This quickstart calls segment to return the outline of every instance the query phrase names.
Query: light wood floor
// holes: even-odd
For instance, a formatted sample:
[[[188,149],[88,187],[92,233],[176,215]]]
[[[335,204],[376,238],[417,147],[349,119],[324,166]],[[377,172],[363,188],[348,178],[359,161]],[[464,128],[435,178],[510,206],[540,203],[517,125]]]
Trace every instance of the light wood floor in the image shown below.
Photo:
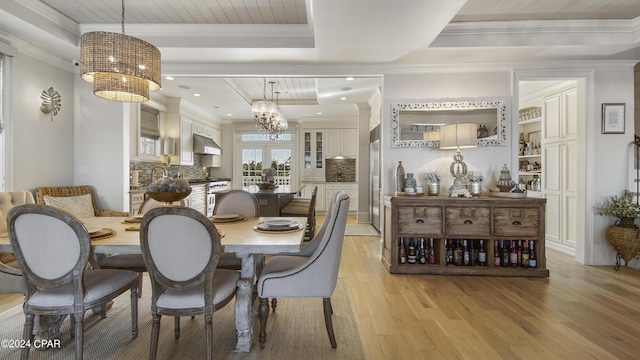
[[[339,276],[347,281],[362,340],[369,359],[575,359],[636,359],[640,357],[640,271],[623,267],[615,273],[612,266],[593,267],[576,264],[571,257],[552,251],[547,251],[547,263],[551,274],[549,278],[515,278],[421,275],[391,275],[382,266],[379,258],[380,238],[360,236],[346,236]],[[0,295],[0,311],[21,303],[22,297],[15,295]],[[340,334],[336,333],[337,341],[340,347]],[[320,307],[309,311],[323,311]]]

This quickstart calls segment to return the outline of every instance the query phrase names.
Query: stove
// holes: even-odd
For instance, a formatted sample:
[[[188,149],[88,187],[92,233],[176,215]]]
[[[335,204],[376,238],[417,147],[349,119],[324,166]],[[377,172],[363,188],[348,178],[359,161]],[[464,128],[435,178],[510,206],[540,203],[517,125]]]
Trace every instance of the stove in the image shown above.
[[[215,206],[215,194],[223,191],[230,190],[231,186],[229,181],[221,180],[214,181],[209,181],[207,189],[207,216],[209,217],[213,216],[213,210]]]

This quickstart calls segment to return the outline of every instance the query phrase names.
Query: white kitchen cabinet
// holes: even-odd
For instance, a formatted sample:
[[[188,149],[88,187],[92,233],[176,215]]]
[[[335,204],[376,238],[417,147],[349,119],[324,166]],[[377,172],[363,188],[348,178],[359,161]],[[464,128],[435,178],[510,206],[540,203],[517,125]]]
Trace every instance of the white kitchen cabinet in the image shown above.
[[[325,206],[324,210],[328,209],[333,194],[339,191],[343,191],[349,195],[350,199],[349,212],[358,212],[358,184],[356,183],[351,184],[347,183],[327,183],[325,186]]]
[[[180,124],[180,165],[194,165],[193,142],[193,126],[194,122],[186,117],[181,117]]]
[[[319,129],[305,129],[302,135],[303,157],[303,173],[302,175],[303,181],[325,181],[325,151],[325,130]]]
[[[193,208],[201,213],[206,216],[206,205],[207,201],[206,196],[207,196],[206,191],[206,184],[198,184],[196,185],[191,185],[191,193],[189,196],[189,201],[187,206]]]
[[[357,146],[358,142],[357,135],[357,129],[326,129],[326,157],[341,156],[355,158],[357,155]]]
[[[577,89],[573,87],[545,97],[544,102],[543,141],[543,161],[544,166],[543,187],[544,196],[547,200],[546,207],[546,240],[567,248],[575,248],[576,243],[577,179],[578,170],[577,147]]]

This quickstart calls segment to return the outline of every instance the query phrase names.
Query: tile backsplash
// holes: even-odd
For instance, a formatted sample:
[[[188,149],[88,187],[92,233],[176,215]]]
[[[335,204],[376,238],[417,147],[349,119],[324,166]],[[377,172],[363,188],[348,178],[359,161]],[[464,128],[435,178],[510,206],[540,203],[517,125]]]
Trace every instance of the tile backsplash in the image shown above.
[[[325,180],[328,182],[356,182],[356,159],[326,159],[325,162],[326,167],[325,170]]]
[[[198,154],[194,154],[194,166],[176,165],[169,166],[168,175],[170,177],[175,177],[179,176],[189,179],[196,179],[207,178],[208,174],[207,168],[202,166],[202,156]],[[136,169],[139,170],[139,186],[147,186],[151,181],[151,173],[154,167],[160,167],[166,169],[166,163],[161,162],[130,161],[130,170]]]

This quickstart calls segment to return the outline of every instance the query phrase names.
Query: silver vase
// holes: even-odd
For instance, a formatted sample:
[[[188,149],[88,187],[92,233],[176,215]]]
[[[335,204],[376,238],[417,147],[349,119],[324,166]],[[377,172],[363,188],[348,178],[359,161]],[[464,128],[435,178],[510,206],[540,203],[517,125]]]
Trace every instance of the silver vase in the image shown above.
[[[435,196],[439,195],[440,191],[440,183],[438,182],[434,182],[432,183],[428,183],[427,190],[427,195],[434,196]]]
[[[468,184],[468,188],[469,192],[472,196],[479,196],[481,193],[481,183],[476,181],[477,182],[471,182]]]

